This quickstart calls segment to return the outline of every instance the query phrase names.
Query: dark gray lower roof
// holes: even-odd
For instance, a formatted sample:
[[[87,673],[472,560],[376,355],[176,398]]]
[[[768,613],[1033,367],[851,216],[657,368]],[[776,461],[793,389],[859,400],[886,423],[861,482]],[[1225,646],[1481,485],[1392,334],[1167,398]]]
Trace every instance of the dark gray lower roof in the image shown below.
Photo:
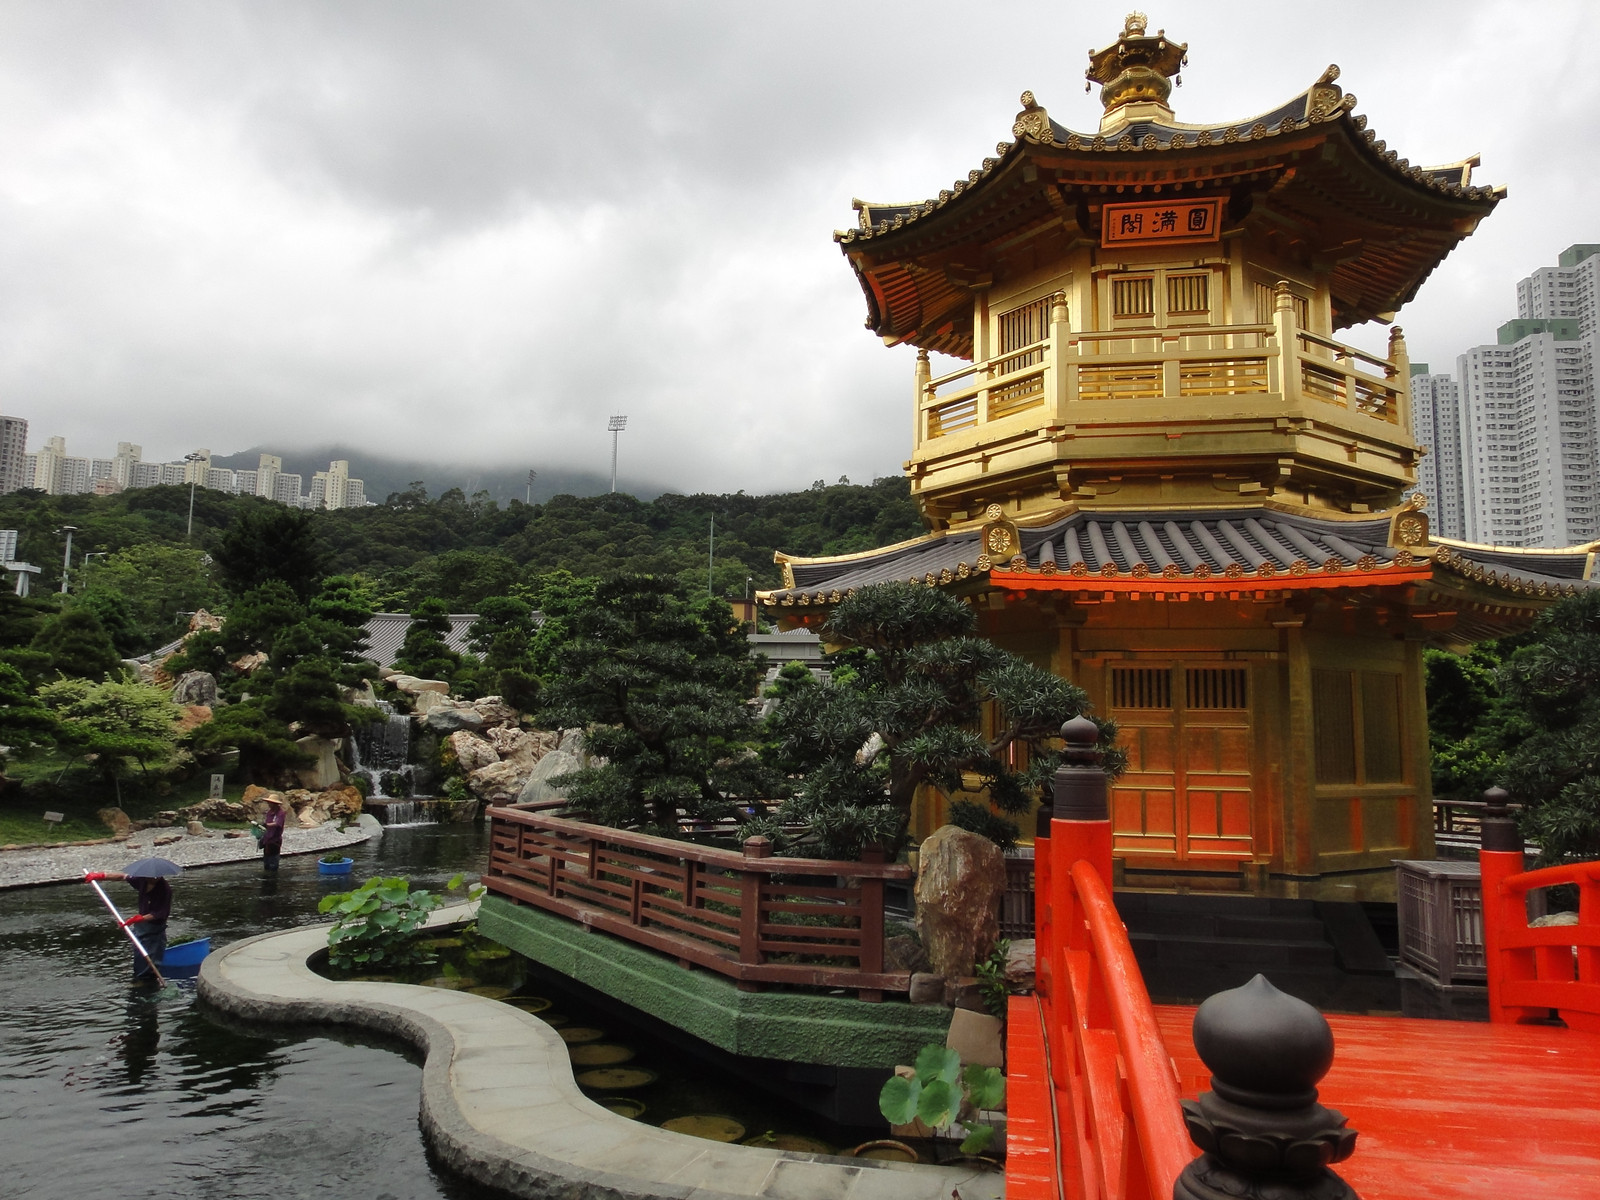
[[[1046,526],[1019,529],[1021,553],[1008,561],[993,561],[983,552],[976,527],[849,559],[790,563],[794,586],[762,594],[767,604],[828,603],[852,589],[869,584],[896,581],[947,583],[996,570],[1027,570],[1094,576],[1194,580],[1358,569],[1369,570],[1410,564],[1412,552],[1389,545],[1390,514],[1359,521],[1328,519],[1255,507],[1226,510],[1115,511],[1075,512]],[[1584,578],[1586,554],[1572,551],[1517,555],[1452,545],[1441,561],[1476,562],[1509,583],[1517,579],[1533,584],[1591,586]]]

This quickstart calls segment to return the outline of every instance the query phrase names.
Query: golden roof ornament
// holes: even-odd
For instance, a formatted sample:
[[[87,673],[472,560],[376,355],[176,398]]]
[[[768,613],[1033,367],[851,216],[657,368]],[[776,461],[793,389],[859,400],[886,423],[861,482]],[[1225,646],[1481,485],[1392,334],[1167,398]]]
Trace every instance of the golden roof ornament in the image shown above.
[[[1128,14],[1121,37],[1103,50],[1090,50],[1090,66],[1086,73],[1087,87],[1100,82],[1103,110],[1102,129],[1129,119],[1171,119],[1173,114],[1167,103],[1174,81],[1181,83],[1181,68],[1187,64],[1187,44],[1168,41],[1162,29],[1152,36],[1147,34],[1148,19],[1142,12]],[[1142,113],[1120,111],[1132,105],[1146,105],[1150,108]]]

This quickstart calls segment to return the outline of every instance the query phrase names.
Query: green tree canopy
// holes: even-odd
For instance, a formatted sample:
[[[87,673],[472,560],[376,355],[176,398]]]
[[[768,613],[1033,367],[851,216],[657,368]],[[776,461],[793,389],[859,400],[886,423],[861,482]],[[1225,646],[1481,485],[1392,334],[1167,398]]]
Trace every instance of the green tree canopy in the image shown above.
[[[187,630],[188,614],[201,609],[216,611],[223,602],[222,588],[213,575],[209,560],[201,550],[190,546],[143,542],[94,559],[79,572],[80,597],[106,624],[121,652],[129,657],[148,652],[173,640]],[[131,629],[121,634],[108,622],[105,604],[111,598],[124,608]]]
[[[72,678],[45,685],[39,691],[40,700],[56,714],[60,742],[78,755],[93,755],[96,770],[107,782],[113,781],[125,770],[130,759],[142,768],[168,759],[175,747],[181,710],[160,687],[137,682],[115,680],[97,684],[82,678]]]
[[[394,665],[396,670],[419,678],[450,680],[460,667],[462,657],[447,645],[444,636],[450,632],[449,611],[443,600],[435,598],[423,601],[410,614],[412,618]]]
[[[5,770],[7,752],[25,754],[32,749],[53,744],[59,733],[56,717],[37,697],[20,672],[8,665],[0,662],[0,776]]]
[[[541,716],[551,726],[586,728],[590,750],[608,761],[606,766],[581,769],[569,778],[568,794],[574,804],[604,823],[676,836],[680,811],[694,817],[719,817],[731,811],[730,796],[751,796],[757,767],[748,745],[753,723],[748,703],[761,669],[749,656],[747,641],[724,601],[689,597],[677,580],[626,574],[596,586],[593,603],[571,615],[571,638],[555,653],[554,674],[546,688]]]
[[[290,773],[315,761],[315,756],[299,747],[285,722],[268,713],[262,703],[252,701],[227,706],[218,710],[212,720],[195,727],[188,740],[198,752],[215,752],[232,749],[238,750],[241,775],[248,781],[268,786],[281,786],[290,781]]]
[[[325,551],[317,537],[310,512],[262,502],[242,509],[214,546],[213,555],[217,567],[229,587],[236,592],[244,592],[275,580],[284,583],[301,602],[309,599],[324,575]]]
[[[70,678],[80,678],[98,681],[121,670],[121,660],[114,645],[94,613],[85,607],[74,606],[66,609],[46,620],[32,642],[31,650],[48,657],[48,669],[50,673]]]

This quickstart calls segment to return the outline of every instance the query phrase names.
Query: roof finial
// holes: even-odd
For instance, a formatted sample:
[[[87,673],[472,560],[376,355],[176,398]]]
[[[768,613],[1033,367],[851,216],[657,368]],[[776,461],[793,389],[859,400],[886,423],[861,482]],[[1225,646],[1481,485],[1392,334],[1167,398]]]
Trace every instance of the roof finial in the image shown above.
[[[1133,116],[1118,111],[1129,105],[1148,104],[1155,110],[1140,114],[1140,119],[1172,120],[1173,114],[1167,103],[1173,86],[1172,81],[1186,63],[1187,44],[1169,42],[1161,28],[1152,36],[1148,34],[1148,17],[1137,11],[1127,15],[1123,32],[1117,41],[1103,49],[1090,52],[1090,66],[1086,74],[1088,81],[1102,84],[1101,97],[1105,110],[1101,129]]]

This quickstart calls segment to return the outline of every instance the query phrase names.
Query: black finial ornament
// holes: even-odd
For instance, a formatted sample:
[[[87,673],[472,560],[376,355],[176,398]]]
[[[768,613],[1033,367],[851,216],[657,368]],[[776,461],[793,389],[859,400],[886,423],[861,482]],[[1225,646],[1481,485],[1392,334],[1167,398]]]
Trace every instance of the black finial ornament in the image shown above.
[[[1486,805],[1481,825],[1481,849],[1488,851],[1502,851],[1520,853],[1525,852],[1525,845],[1516,821],[1508,811],[1509,793],[1502,788],[1494,787],[1484,791],[1482,798]]]
[[[1050,788],[1053,798],[1052,812],[1055,819],[1091,821],[1108,819],[1107,780],[1102,767],[1103,754],[1099,746],[1100,731],[1093,721],[1082,715],[1065,722],[1060,734],[1065,744],[1062,762],[1053,775]]]
[[[1194,1019],[1193,1038],[1197,1053],[1212,1072],[1212,1090],[1182,1105],[1190,1138],[1205,1153],[1190,1162],[1174,1185],[1173,1200],[1359,1200],[1353,1189],[1328,1167],[1351,1156],[1358,1136],[1342,1114],[1318,1104],[1316,1085],[1333,1063],[1333,1035],[1324,1017],[1312,1006],[1281,992],[1259,974],[1244,986],[1213,995],[1202,1004]]]

